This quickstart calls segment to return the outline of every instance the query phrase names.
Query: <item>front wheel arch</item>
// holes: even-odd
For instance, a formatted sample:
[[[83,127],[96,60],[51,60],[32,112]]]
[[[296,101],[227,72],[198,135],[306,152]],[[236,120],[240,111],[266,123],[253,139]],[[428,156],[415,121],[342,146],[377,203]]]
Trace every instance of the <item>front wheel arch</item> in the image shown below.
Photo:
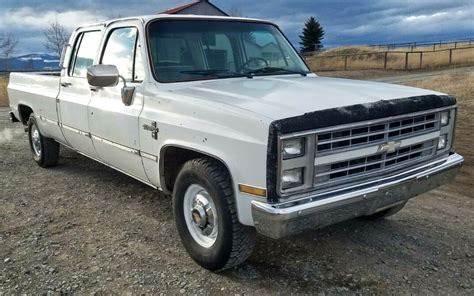
[[[230,169],[222,159],[212,154],[191,148],[172,144],[174,145],[166,145],[161,148],[159,168],[161,189],[167,194],[171,194],[173,191],[177,176],[180,170],[185,163],[190,160],[206,157],[206,158],[211,159],[221,164],[227,171],[232,183],[232,187],[235,188],[234,183]]]

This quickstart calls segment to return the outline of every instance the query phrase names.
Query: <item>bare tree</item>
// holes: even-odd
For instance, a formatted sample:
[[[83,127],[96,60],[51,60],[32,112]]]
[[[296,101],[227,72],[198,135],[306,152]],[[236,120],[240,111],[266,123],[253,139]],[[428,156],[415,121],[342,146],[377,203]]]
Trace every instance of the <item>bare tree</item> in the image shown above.
[[[4,60],[4,69],[8,70],[9,66],[9,61],[11,57],[16,51],[16,46],[17,48],[19,41],[10,33],[6,33],[8,34],[3,34],[3,35],[0,39],[0,53],[2,57]]]
[[[52,51],[56,53],[58,57],[61,57],[62,52],[63,48],[67,45],[69,35],[67,31],[64,26],[60,25],[57,21],[51,22],[48,28],[44,33],[46,40],[43,44],[46,49]]]

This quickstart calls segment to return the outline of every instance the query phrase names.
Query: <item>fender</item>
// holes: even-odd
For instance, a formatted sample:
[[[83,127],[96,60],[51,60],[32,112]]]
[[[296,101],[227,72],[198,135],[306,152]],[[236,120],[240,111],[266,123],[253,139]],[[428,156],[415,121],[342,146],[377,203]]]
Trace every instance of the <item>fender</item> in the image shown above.
[[[199,145],[195,145],[192,143],[185,143],[177,141],[171,141],[162,146],[160,150],[159,157],[159,166],[160,186],[163,191],[168,194],[172,194],[166,187],[164,177],[164,157],[166,149],[174,147],[192,151],[209,157],[217,160],[224,165],[229,173],[231,180],[233,188],[235,188],[235,184],[232,175],[232,173],[228,165],[221,156],[217,156],[218,153],[205,151],[206,150],[202,148],[211,148],[209,147],[199,147]]]

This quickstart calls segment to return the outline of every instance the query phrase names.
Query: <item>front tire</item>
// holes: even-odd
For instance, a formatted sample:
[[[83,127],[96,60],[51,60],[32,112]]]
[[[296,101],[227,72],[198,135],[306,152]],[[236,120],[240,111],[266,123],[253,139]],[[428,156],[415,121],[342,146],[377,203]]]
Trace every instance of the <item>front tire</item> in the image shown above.
[[[242,263],[251,255],[255,242],[255,230],[239,223],[235,206],[234,193],[231,180],[226,168],[216,161],[205,158],[189,160],[182,168],[175,183],[173,197],[173,208],[178,232],[185,248],[193,260],[206,269],[213,271],[220,271],[234,267]]]
[[[50,138],[45,137],[41,134],[34,114],[31,114],[28,121],[28,135],[30,146],[35,162],[40,166],[44,168],[52,167],[57,165],[59,157],[59,143]]]

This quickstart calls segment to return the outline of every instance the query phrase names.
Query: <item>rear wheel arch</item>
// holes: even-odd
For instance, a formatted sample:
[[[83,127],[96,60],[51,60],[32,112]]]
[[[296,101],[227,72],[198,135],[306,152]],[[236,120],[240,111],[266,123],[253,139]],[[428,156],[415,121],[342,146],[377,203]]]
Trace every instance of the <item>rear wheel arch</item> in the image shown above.
[[[159,166],[161,189],[170,195],[173,191],[174,186],[177,177],[182,167],[187,161],[204,157],[212,159],[221,164],[227,171],[231,180],[233,189],[235,188],[231,172],[226,163],[220,158],[209,153],[187,147],[176,145],[165,145],[160,152],[160,161]]]
[[[59,143],[54,140],[55,139],[48,138],[42,135],[37,124],[37,121],[33,113],[30,113],[30,117],[28,121],[28,137],[30,145],[31,150],[33,154],[33,158],[38,165],[44,168],[52,167],[57,165],[59,157],[59,150],[60,148]]]
[[[27,125],[30,117],[30,115],[34,113],[32,108],[30,106],[22,104],[19,104],[18,106],[19,120],[25,125]]]

